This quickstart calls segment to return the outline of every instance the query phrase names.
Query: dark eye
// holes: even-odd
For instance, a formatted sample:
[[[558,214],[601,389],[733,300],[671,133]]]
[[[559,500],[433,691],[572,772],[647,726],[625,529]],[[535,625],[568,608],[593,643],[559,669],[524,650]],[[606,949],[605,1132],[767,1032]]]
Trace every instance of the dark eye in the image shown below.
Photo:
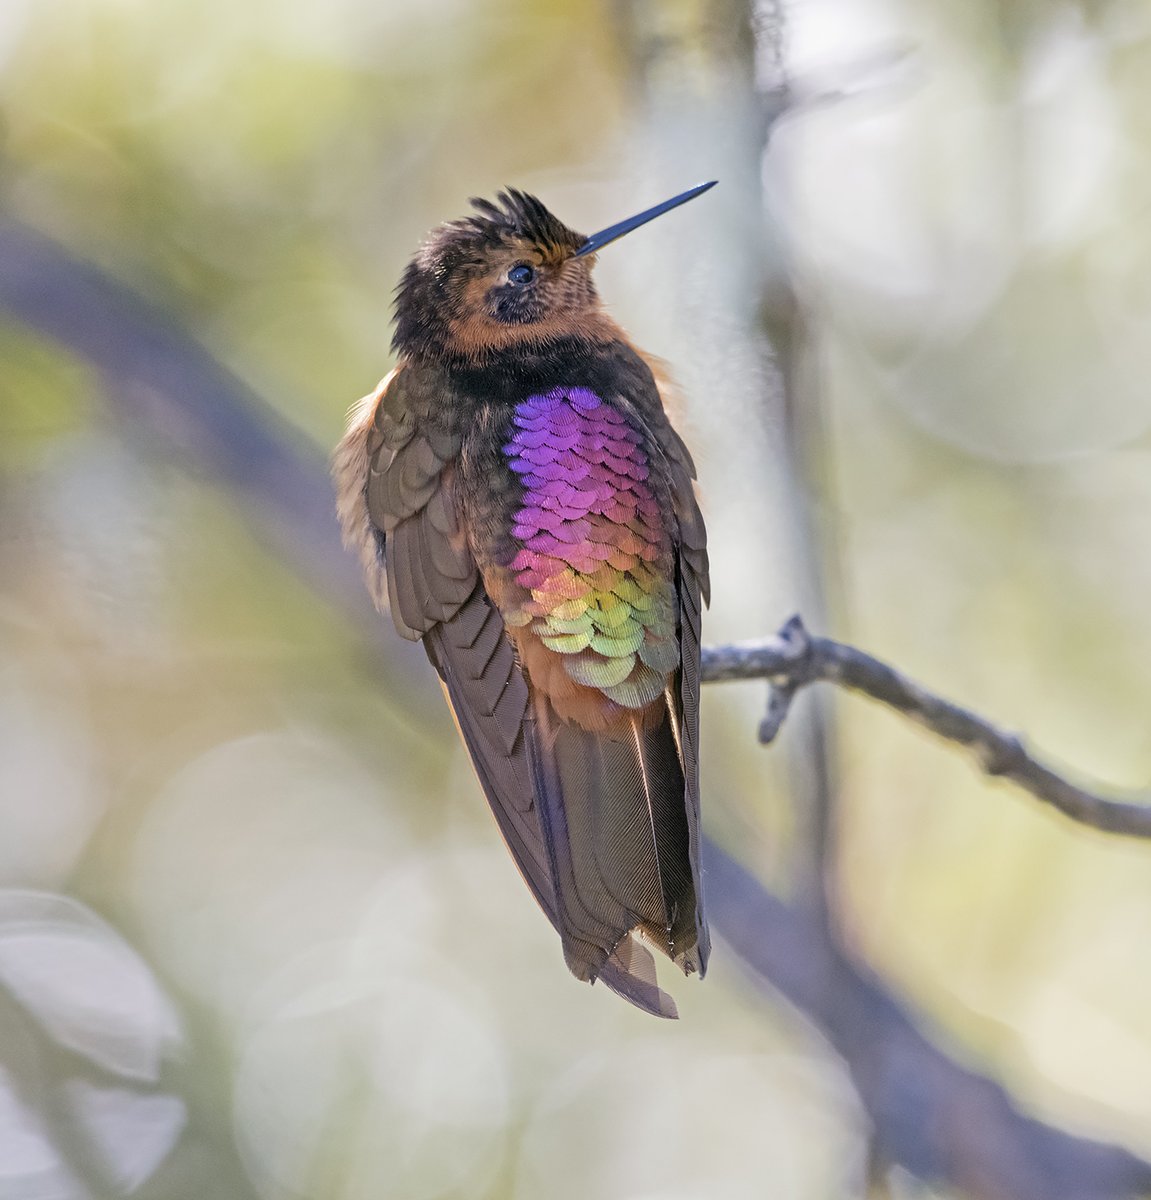
[[[518,264],[509,269],[507,276],[508,281],[514,284],[521,285],[531,282],[535,276],[535,270],[529,264]]]

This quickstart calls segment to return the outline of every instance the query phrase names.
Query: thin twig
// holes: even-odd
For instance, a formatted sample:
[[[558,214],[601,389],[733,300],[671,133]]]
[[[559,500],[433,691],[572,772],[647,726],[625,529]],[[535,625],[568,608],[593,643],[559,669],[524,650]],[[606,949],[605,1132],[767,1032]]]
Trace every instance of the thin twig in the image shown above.
[[[849,645],[809,634],[798,615],[787,622],[776,636],[760,641],[703,649],[702,679],[706,682],[767,678],[773,685],[768,714],[760,728],[761,741],[771,741],[783,724],[792,695],[812,682],[829,682],[876,699],[943,738],[972,750],[986,774],[1004,777],[1077,822],[1110,833],[1151,839],[1151,804],[1105,797],[1074,784],[1031,755],[1019,735],[1002,729],[982,717],[932,693],[883,662]]]

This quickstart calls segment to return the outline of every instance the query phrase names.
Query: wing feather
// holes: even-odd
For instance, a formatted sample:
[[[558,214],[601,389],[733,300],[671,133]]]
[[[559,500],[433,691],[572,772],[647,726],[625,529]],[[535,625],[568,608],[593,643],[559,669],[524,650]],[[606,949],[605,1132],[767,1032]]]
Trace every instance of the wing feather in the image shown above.
[[[681,760],[691,867],[697,908],[694,919],[699,938],[697,957],[701,976],[705,971],[711,944],[704,912],[700,857],[701,850],[698,745],[700,679],[701,609],[711,599],[706,529],[695,491],[696,468],[688,447],[667,418],[667,411],[678,409],[678,396],[661,362],[648,356],[636,357],[645,367],[660,403],[641,402],[647,424],[665,458],[676,525],[676,587],[679,606],[680,663],[667,697],[670,716]],[[637,385],[638,392],[648,390],[642,385]]]
[[[673,722],[677,730],[682,764],[691,868],[697,908],[694,918],[699,940],[696,952],[700,974],[705,974],[711,944],[704,909],[703,884],[700,869],[701,853],[698,745],[701,641],[701,609],[710,596],[706,532],[694,488],[694,466],[683,442],[669,424],[663,441],[671,464],[672,493],[679,535],[676,570],[676,587],[679,605],[680,665],[668,697]]]

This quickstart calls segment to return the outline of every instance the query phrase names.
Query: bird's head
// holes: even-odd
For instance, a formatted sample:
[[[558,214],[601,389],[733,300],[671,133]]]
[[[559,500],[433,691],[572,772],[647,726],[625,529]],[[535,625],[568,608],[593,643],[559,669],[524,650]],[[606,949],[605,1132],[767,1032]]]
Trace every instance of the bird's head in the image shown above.
[[[558,219],[535,197],[511,188],[499,194],[496,203],[473,198],[474,215],[442,225],[431,232],[404,273],[397,292],[394,346],[399,354],[412,357],[439,356],[475,363],[503,350],[538,348],[567,337],[593,337],[611,326],[602,315],[592,275],[596,252],[608,243],[711,187],[709,182],[587,238]]]

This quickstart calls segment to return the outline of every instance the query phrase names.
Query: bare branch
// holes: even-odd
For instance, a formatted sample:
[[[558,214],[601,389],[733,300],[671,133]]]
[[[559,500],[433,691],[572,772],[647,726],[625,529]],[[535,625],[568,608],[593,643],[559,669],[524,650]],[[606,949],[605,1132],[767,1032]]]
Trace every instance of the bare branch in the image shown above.
[[[1019,735],[1002,729],[980,716],[938,696],[881,661],[849,645],[809,634],[798,615],[790,619],[775,637],[756,642],[704,648],[702,673],[705,683],[747,679],[768,679],[772,686],[768,713],[760,727],[760,741],[771,742],[783,724],[792,696],[807,684],[826,681],[873,698],[944,738],[970,749],[985,773],[1005,778],[1079,823],[1104,831],[1136,837],[1151,837],[1151,804],[1108,798],[1074,784],[1032,756]]]

